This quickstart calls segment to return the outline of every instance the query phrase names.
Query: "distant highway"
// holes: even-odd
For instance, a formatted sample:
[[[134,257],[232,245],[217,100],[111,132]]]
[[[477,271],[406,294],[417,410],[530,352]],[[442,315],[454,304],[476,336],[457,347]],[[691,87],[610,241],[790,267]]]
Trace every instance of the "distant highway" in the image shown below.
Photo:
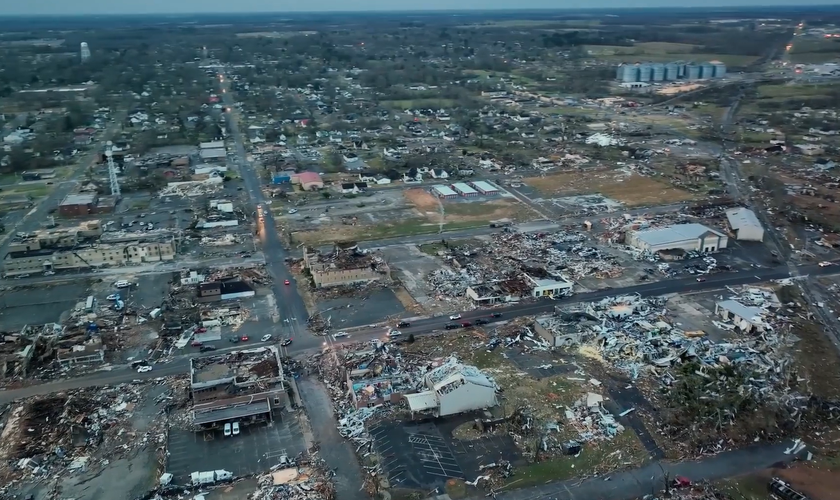
[[[759,268],[745,271],[707,275],[704,282],[698,282],[695,277],[675,279],[617,289],[607,289],[577,295],[557,301],[545,300],[492,309],[481,309],[462,312],[462,321],[473,322],[481,317],[496,322],[507,321],[516,317],[547,314],[553,312],[554,306],[599,300],[605,297],[638,294],[645,297],[719,289],[728,286],[747,285],[791,277],[792,268],[785,266],[772,268]],[[81,377],[56,381],[14,390],[0,391],[0,404],[27,397],[59,391],[92,386],[108,385],[188,373],[189,358],[199,356],[196,351],[165,364],[155,365],[153,371],[140,374],[126,367],[121,367]],[[376,338],[384,339],[388,329],[394,324],[350,330],[350,337],[333,340],[329,337],[320,338],[304,335],[287,349],[290,356],[314,351],[324,345],[345,344]],[[417,336],[442,331],[445,325],[452,322],[445,316],[413,320],[410,327],[400,329],[405,337],[411,334]],[[799,266],[793,271],[804,276],[840,274],[840,266],[836,265],[825,267],[817,265]],[[490,318],[490,312],[501,312],[503,317],[496,319]],[[240,349],[245,346],[236,346],[219,350],[222,351]],[[250,343],[248,347],[256,347],[267,343]]]

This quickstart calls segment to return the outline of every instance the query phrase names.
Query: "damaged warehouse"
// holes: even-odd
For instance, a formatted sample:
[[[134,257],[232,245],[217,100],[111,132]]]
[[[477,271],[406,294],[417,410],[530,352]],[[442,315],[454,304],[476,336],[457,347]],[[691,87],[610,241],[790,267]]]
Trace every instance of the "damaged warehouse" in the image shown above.
[[[323,254],[311,248],[305,248],[303,254],[304,268],[310,275],[316,288],[382,280],[388,281],[390,271],[386,262],[381,257],[359,249],[355,243],[346,245],[336,245],[330,254]]]

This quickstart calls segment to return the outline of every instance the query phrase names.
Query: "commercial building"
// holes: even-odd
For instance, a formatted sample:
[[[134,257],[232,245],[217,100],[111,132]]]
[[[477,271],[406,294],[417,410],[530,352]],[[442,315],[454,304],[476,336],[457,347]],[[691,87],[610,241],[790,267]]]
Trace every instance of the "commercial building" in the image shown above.
[[[478,196],[479,192],[472,188],[469,184],[461,182],[462,183],[458,183],[452,184],[451,188],[460,195],[465,197],[469,197]]]
[[[388,265],[382,258],[367,251],[361,252],[355,244],[347,247],[335,246],[333,252],[329,254],[322,254],[310,248],[304,248],[304,265],[311,275],[314,284],[317,288],[340,285],[389,279],[390,275]]]
[[[724,300],[716,303],[715,308],[715,313],[724,319],[733,323],[743,332],[763,331],[766,324],[763,319],[763,310],[757,307],[746,306],[734,300]]]
[[[497,194],[501,191],[497,187],[485,181],[476,181],[474,182],[468,183],[480,193],[484,195],[492,195]]]
[[[92,222],[73,228],[51,231],[40,231],[16,240],[11,243],[3,261],[3,275],[10,276],[60,270],[67,270],[138,264],[174,260],[176,252],[174,244],[171,240],[155,241],[129,241],[111,244],[88,243],[89,240],[102,232],[98,222]]]
[[[190,389],[193,402],[192,413],[192,422],[197,430],[215,426],[232,421],[254,421],[262,419],[272,420],[272,410],[287,405],[286,385],[279,352],[275,346],[238,351],[213,356],[190,359]]]
[[[324,183],[319,173],[311,172],[302,172],[291,175],[291,183],[300,186],[302,190],[309,191],[318,190],[324,188]]]
[[[96,209],[99,196],[95,193],[78,193],[76,194],[69,194],[60,202],[58,211],[60,215],[69,217],[82,216],[98,213]]]
[[[57,362],[64,367],[69,367],[77,365],[83,365],[100,364],[104,362],[104,349],[99,337],[94,337],[84,344],[80,344],[64,349],[61,348],[57,349]]]
[[[424,375],[423,384],[427,390],[404,396],[411,412],[428,412],[440,417],[489,408],[497,404],[496,394],[497,386],[495,382],[474,366],[465,365],[459,362],[455,358],[451,358],[445,363],[431,370]]]
[[[459,194],[449,187],[444,185],[436,185],[431,188],[432,193],[439,198],[444,199],[452,199],[457,197]]]
[[[763,241],[764,231],[763,227],[754,212],[744,207],[737,207],[726,210],[726,216],[730,227],[735,234],[736,240],[743,241]]]
[[[655,229],[629,231],[626,236],[626,243],[631,246],[643,251],[651,253],[674,250],[706,252],[714,252],[727,247],[728,238],[725,234],[696,223],[681,224]]]

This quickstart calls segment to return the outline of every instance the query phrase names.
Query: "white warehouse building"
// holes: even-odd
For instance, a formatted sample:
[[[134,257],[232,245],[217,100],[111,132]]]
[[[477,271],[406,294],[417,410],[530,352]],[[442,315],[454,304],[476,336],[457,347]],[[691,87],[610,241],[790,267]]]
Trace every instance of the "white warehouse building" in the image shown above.
[[[742,241],[755,241],[759,242],[763,241],[764,231],[763,227],[755,214],[752,210],[742,207],[737,207],[726,210],[726,215],[729,225],[734,233],[737,240]]]
[[[714,252],[727,247],[728,237],[722,233],[697,223],[686,223],[655,229],[629,231],[626,240],[628,245],[647,252],[653,253],[670,250],[677,250],[707,252]]]
[[[443,364],[425,374],[423,384],[426,390],[418,393],[405,395],[405,398],[412,413],[417,412],[428,412],[440,417],[492,407],[497,405],[496,393],[498,388],[495,382],[477,368],[473,366],[463,364],[453,357]]]

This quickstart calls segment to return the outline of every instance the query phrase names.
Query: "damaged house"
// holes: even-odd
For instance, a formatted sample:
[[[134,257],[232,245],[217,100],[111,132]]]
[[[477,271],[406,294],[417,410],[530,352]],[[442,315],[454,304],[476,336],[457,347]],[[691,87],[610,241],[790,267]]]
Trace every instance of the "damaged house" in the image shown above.
[[[389,278],[389,268],[384,259],[369,252],[360,250],[353,244],[349,246],[336,245],[332,253],[324,254],[310,248],[304,248],[304,268],[311,274],[315,288],[383,280]]]
[[[463,364],[453,357],[443,364],[429,371],[423,375],[423,383],[425,390],[421,392],[404,396],[411,412],[431,412],[437,417],[452,415],[492,407],[497,404],[496,393],[498,388],[495,382],[476,367]]]

